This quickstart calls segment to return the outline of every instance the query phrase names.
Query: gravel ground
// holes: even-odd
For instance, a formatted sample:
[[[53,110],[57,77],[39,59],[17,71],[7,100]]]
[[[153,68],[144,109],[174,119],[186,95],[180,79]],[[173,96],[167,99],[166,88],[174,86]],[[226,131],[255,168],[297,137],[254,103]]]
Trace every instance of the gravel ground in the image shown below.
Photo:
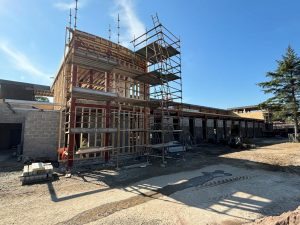
[[[226,171],[225,175],[221,173],[217,176],[202,183],[195,184],[188,188],[176,191],[169,195],[161,195],[150,192],[149,195],[154,197],[150,200],[124,209],[102,217],[95,213],[95,217],[88,217],[90,224],[196,224],[212,224],[241,223],[248,222],[267,215],[276,215],[290,209],[293,209],[300,204],[299,176],[295,175],[286,176],[286,174],[256,170],[241,169],[227,165],[220,164],[213,166],[209,166],[199,170],[176,174],[160,177],[160,181],[156,178],[155,180],[149,179],[132,186],[131,189],[138,190],[140,185],[148,186],[153,183],[155,187],[159,186],[166,187],[167,184],[179,185],[189,181],[200,175],[203,179],[214,171],[219,170]],[[145,197],[146,199],[148,194],[144,192]],[[86,217],[82,213],[80,217]]]
[[[235,152],[223,155],[221,156],[225,158],[237,159],[242,160],[242,159],[254,162],[266,163],[271,165],[288,166],[292,167],[293,166],[300,166],[300,143],[286,143],[272,144],[268,144],[269,142],[258,141],[258,146],[256,149],[252,149],[247,151]]]
[[[272,144],[269,139],[263,146],[249,151],[232,152],[230,148],[219,146],[204,146],[186,154],[186,161],[178,160],[169,162],[166,168],[161,168],[158,161],[145,168],[121,169],[120,171],[97,169],[75,174],[69,179],[59,175],[53,182],[22,186],[19,181],[20,171],[20,165],[16,164],[12,167],[0,163],[0,224],[122,224],[217,224],[232,225],[250,222],[265,216],[279,215],[286,211],[295,209],[300,203],[300,174],[297,169],[300,165],[299,158],[300,145],[288,143],[280,144]],[[202,152],[217,151],[219,155],[212,156]],[[291,167],[296,169],[292,171],[285,169]]]

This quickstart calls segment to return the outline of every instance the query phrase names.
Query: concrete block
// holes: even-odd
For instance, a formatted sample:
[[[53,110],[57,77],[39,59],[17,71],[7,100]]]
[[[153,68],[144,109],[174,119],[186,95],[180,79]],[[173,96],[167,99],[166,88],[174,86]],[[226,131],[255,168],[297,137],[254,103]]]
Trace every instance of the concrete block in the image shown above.
[[[32,171],[38,171],[45,170],[44,166],[42,162],[38,162],[40,163],[32,163],[31,167],[32,165]]]

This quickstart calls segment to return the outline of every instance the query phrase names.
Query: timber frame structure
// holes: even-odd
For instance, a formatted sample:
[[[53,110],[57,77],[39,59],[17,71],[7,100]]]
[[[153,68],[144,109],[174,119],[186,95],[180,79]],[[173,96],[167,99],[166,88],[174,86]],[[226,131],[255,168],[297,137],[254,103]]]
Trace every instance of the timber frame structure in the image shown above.
[[[152,17],[154,28],[137,38],[133,40],[133,51],[120,45],[105,39],[79,30],[75,28],[67,27],[65,45],[64,59],[51,88],[54,94],[54,102],[60,104],[55,108],[60,110],[59,160],[67,163],[68,168],[72,167],[74,161],[81,160],[95,159],[105,163],[114,159],[118,168],[119,158],[143,156],[159,156],[154,154],[153,149],[158,150],[164,163],[165,157],[165,150],[173,140],[183,141],[180,128],[182,96],[180,44],[180,40],[163,26],[157,16]]]

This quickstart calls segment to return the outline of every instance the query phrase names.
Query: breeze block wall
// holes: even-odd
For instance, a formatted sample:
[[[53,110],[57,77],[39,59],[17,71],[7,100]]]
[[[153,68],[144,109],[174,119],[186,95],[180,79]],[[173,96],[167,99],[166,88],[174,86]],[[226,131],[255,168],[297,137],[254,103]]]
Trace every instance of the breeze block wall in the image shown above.
[[[259,137],[259,123],[258,122],[254,122],[254,137]]]
[[[201,143],[201,142],[203,139],[203,135],[202,120],[201,118],[195,118],[194,121],[195,128],[194,129],[194,135],[195,143],[197,144]]]
[[[245,121],[241,121],[240,124],[240,133],[241,137],[246,137],[247,136],[246,123]]]
[[[23,154],[23,158],[44,159],[57,160],[58,137],[59,135],[59,111],[46,111],[36,110],[34,111],[29,111],[25,119],[24,137]]]
[[[225,125],[226,125],[225,129],[226,133],[225,139],[229,140],[227,139],[229,139],[231,135],[231,131],[232,121],[230,120],[226,120]]]
[[[180,120],[181,129],[182,131],[180,136],[181,136],[180,140],[184,142],[185,141],[187,141],[187,137],[188,138],[190,134],[189,129],[189,118],[187,117],[181,117]]]
[[[259,123],[259,135],[258,133],[259,136],[257,137],[262,137],[263,135],[263,131],[264,123]]]
[[[253,138],[254,129],[254,125],[253,122],[247,122],[247,137],[249,138]]]
[[[25,110],[9,109],[9,105],[5,103],[0,103],[0,123],[19,123],[23,124],[25,121],[25,117],[28,111]]]
[[[218,140],[223,140],[225,139],[224,132],[224,127],[223,120],[217,120],[217,140],[220,141]]]
[[[0,124],[21,124],[22,127],[20,145],[21,149],[20,150],[22,149],[23,137],[24,126],[25,122],[25,118],[28,112],[28,110],[25,110],[13,109],[11,105],[3,102],[0,102]],[[10,141],[9,142],[9,138],[10,134],[9,131],[3,130],[1,130],[0,133],[0,146],[7,146]]]
[[[207,119],[207,140],[214,141],[215,141],[216,138],[214,124],[214,119]]]
[[[173,118],[169,116],[165,116],[163,120],[163,124],[162,125],[164,129],[168,130],[172,130],[173,128]],[[171,132],[166,132],[164,136],[165,143],[166,142],[174,141],[173,133]]]

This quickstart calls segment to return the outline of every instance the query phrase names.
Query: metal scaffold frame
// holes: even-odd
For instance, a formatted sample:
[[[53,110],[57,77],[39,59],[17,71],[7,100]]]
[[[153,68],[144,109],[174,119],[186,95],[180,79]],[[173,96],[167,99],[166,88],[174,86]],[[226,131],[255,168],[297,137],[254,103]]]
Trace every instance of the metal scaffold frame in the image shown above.
[[[148,149],[152,152],[151,155],[157,157],[157,155],[154,155],[152,150],[156,148],[161,150],[161,155],[163,163],[165,163],[165,157],[166,149],[174,145],[173,141],[175,140],[183,142],[181,131],[182,105],[182,88],[181,65],[181,48],[180,39],[173,34],[164,26],[160,22],[157,14],[152,16],[153,28],[142,35],[136,38],[132,41],[135,51],[135,53],[143,57],[147,62],[147,75],[141,76],[142,79],[150,81],[154,75],[158,80],[158,82],[150,82],[150,96],[151,100],[155,100],[160,102],[159,108],[152,108],[152,117],[149,126],[151,130],[151,144]],[[183,152],[186,148],[182,145]]]

